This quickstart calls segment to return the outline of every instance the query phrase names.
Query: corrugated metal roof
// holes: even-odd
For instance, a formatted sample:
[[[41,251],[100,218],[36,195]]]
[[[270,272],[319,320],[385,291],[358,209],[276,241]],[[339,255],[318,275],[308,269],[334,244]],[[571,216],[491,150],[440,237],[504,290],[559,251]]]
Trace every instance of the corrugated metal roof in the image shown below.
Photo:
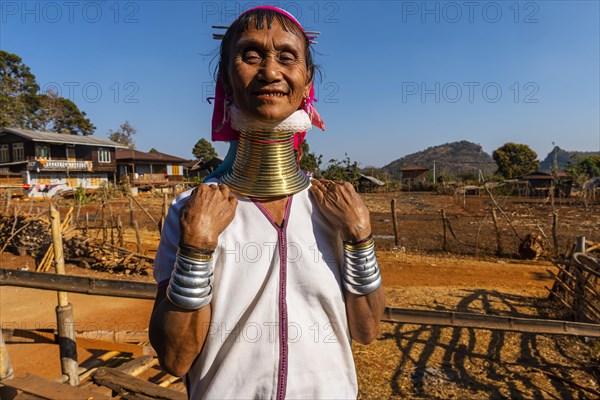
[[[365,174],[360,174],[361,179],[365,179],[379,186],[384,186],[385,184],[385,183],[378,179],[372,176],[364,175]]]
[[[68,134],[63,134],[51,132],[29,130],[17,128],[2,128],[2,132],[7,132],[38,142],[56,143],[67,144],[76,144],[94,146],[100,146],[120,148],[126,148],[128,147],[105,138],[103,138],[91,135],[87,136]]]

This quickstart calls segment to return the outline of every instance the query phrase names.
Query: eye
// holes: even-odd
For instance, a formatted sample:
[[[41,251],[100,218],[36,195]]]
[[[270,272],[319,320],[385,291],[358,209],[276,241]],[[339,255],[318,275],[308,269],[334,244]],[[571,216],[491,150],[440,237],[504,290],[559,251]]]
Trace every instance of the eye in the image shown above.
[[[279,56],[279,60],[283,63],[292,63],[296,61],[296,56],[292,53],[288,51],[282,51]]]
[[[242,55],[242,59],[246,62],[251,64],[258,63],[261,61],[261,56],[256,50],[250,49],[244,51]]]

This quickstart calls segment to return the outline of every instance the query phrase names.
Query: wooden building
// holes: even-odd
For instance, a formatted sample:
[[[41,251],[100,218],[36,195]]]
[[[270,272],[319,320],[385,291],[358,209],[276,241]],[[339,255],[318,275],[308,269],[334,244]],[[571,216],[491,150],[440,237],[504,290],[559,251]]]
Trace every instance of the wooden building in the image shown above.
[[[545,197],[549,195],[551,190],[554,190],[556,183],[555,178],[552,174],[539,171],[535,171],[524,175],[520,177],[520,180],[525,183],[525,195],[528,196],[541,197]]]
[[[118,149],[116,153],[119,180],[123,181],[127,180],[133,186],[156,186],[177,184],[183,182],[184,178],[184,165],[187,161],[185,159],[159,152],[144,152],[132,149]]]
[[[116,179],[116,164],[115,149],[125,146],[107,139],[94,136],[84,136],[27,130],[14,128],[1,128],[0,133],[0,182],[11,184],[22,183],[25,195],[32,196],[53,195],[60,191],[80,187],[87,189],[95,189]]]
[[[185,164],[187,172],[187,176],[190,180],[197,179],[201,180],[203,179],[219,167],[224,160],[219,157],[214,157],[208,161],[194,160],[190,160]]]
[[[401,184],[409,185],[417,183],[422,184],[426,183],[429,170],[429,168],[416,166],[405,166],[400,169],[401,175]]]

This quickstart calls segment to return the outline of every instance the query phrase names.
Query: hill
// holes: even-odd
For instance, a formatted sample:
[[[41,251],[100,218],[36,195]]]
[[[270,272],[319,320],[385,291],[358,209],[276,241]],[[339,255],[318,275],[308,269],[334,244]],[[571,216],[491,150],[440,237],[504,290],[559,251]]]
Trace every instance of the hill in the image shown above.
[[[490,175],[494,173],[496,169],[496,165],[492,157],[484,151],[480,145],[466,141],[460,141],[431,147],[421,151],[407,155],[388,164],[381,169],[391,174],[397,174],[403,166],[419,166],[433,169],[434,160],[436,165],[436,175],[445,175],[454,176],[461,173],[476,173],[480,168],[485,175]]]
[[[556,151],[557,166],[559,171],[563,171],[566,166],[572,159],[577,158],[584,158],[590,156],[596,155],[600,155],[600,153],[596,152],[568,151],[556,146],[553,150],[549,152],[545,159],[540,163],[540,170],[547,172],[552,172],[552,169],[554,154]]]

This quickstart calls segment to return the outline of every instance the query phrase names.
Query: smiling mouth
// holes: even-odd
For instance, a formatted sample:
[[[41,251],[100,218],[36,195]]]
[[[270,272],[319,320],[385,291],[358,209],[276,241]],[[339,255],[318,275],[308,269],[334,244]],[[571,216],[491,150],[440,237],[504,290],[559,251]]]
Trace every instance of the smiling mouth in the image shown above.
[[[256,93],[256,96],[260,98],[272,98],[283,97],[287,95],[288,94],[283,92],[277,91],[261,91]]]

